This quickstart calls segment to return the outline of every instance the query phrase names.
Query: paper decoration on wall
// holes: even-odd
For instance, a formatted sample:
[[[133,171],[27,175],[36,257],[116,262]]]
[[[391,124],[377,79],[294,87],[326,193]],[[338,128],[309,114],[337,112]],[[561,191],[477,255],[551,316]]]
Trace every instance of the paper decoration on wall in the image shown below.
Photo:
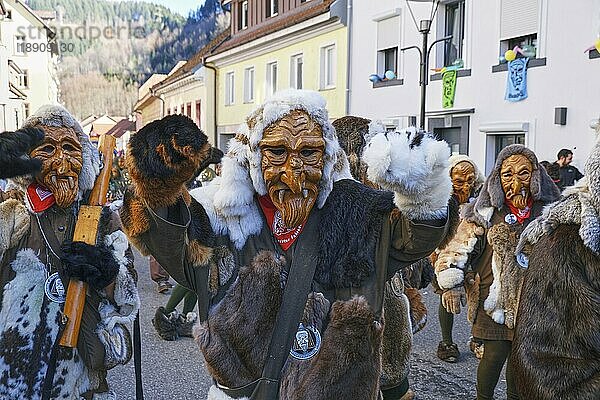
[[[442,106],[444,109],[448,108],[452,108],[454,105],[455,91],[456,85],[457,71],[455,70],[444,71],[442,78],[442,91],[443,89],[442,98]]]
[[[512,102],[517,102],[525,99],[528,97],[527,88],[527,66],[528,58],[518,58],[509,62],[508,65],[507,84],[505,96],[505,100]]]

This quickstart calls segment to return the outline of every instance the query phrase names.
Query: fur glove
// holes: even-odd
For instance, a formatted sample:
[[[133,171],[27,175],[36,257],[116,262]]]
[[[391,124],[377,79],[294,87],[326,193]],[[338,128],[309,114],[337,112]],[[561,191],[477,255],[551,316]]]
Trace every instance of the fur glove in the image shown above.
[[[66,275],[70,278],[75,278],[89,284],[93,287],[99,290],[103,289],[114,281],[119,271],[119,265],[112,252],[109,248],[104,245],[93,246],[82,242],[65,243],[62,247],[63,257],[61,258]]]
[[[11,178],[24,175],[37,173],[41,168],[41,161],[36,159],[31,159],[28,154],[44,140],[44,131],[38,128],[25,128],[12,132],[5,132],[0,134],[0,179]]]
[[[417,220],[438,219],[446,217],[448,203],[452,190],[450,177],[448,171],[448,160],[450,152],[446,142],[437,140],[432,136],[422,131],[418,131],[413,127],[402,131],[379,133],[373,137],[365,149],[362,157],[368,166],[368,178],[382,187],[395,193],[394,202],[398,209],[411,219]]]
[[[464,287],[460,286],[453,289],[448,290],[442,294],[441,302],[444,307],[449,313],[456,314],[460,314],[461,308],[467,305],[465,291]]]

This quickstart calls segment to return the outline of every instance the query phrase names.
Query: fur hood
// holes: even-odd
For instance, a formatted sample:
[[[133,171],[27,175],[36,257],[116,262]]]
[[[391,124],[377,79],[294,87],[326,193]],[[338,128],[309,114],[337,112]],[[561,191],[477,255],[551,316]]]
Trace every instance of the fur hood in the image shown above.
[[[237,136],[229,141],[227,154],[222,158],[222,178],[210,185],[208,189],[197,191],[195,198],[207,209],[207,214],[216,216],[210,220],[217,234],[229,234],[236,247],[242,248],[248,236],[258,233],[262,227],[262,218],[254,200],[255,194],[265,195],[267,191],[261,168],[262,156],[259,149],[259,144],[265,128],[295,110],[304,110],[321,126],[325,142],[324,167],[323,175],[319,184],[319,191],[316,206],[322,208],[332,190],[334,182],[343,179],[352,179],[346,155],[339,145],[335,130],[329,120],[325,100],[318,92],[301,90],[286,90],[276,94],[251,113],[240,127]]]
[[[79,192],[77,200],[81,200],[84,196],[84,193],[92,189],[101,166],[100,156],[98,150],[92,143],[88,135],[84,133],[80,125],[72,115],[64,108],[58,105],[43,105],[23,123],[23,128],[49,126],[50,127],[64,127],[71,128],[76,132],[82,147],[82,154],[83,162],[82,169],[79,175]],[[12,183],[23,190],[33,181],[31,176],[12,179]]]
[[[489,227],[491,218],[494,210],[501,209],[505,203],[505,195],[501,185],[500,176],[501,166],[504,160],[513,155],[519,154],[527,157],[533,166],[533,171],[530,186],[531,193],[534,201],[541,202],[547,204],[557,200],[560,195],[559,190],[547,173],[544,167],[539,163],[537,158],[533,151],[522,145],[515,144],[506,147],[499,153],[494,168],[485,181],[479,195],[475,201],[465,205],[462,211],[462,217],[483,227]]]
[[[475,176],[474,193],[477,193],[485,181],[485,177],[480,170],[474,161],[469,157],[465,155],[459,154],[455,154],[457,155],[452,155],[449,159],[449,172],[451,172],[454,167],[458,164],[462,162],[467,162],[473,166],[475,171]]]
[[[585,246],[597,255],[600,255],[600,129],[596,142],[585,164],[586,176],[580,180],[573,186],[565,189],[562,199],[546,207],[541,215],[528,226],[521,237],[517,252],[521,252],[525,247],[527,243],[534,244],[545,234],[550,234],[561,225],[580,225],[579,234]]]

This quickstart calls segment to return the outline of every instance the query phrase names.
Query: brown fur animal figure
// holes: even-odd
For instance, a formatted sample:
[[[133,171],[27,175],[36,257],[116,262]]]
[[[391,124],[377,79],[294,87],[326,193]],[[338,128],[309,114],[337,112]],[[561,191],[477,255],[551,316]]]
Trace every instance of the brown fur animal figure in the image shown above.
[[[210,163],[218,163],[223,155],[221,151],[211,146],[207,137],[190,118],[182,115],[170,115],[160,120],[154,121],[143,127],[129,142],[126,163],[133,186],[133,194],[125,197],[121,215],[127,235],[133,239],[149,229],[149,220],[145,209],[147,205],[153,209],[174,205],[181,195],[188,205],[191,199],[184,185]],[[139,199],[145,199],[144,203]]]
[[[303,376],[292,395],[288,399],[301,400],[324,400],[337,399],[374,400],[378,398],[379,389],[378,380],[381,370],[381,343],[383,328],[382,324],[376,318],[367,301],[362,297],[354,297],[347,301],[337,301],[333,304],[330,315],[330,321],[323,335],[322,347],[318,354],[311,360],[311,365]],[[339,346],[342,342],[346,346]]]
[[[227,292],[224,298],[210,313],[206,322],[196,327],[194,334],[204,356],[208,372],[221,384],[230,387],[240,387],[260,377],[267,353],[275,322],[279,309],[283,292],[281,281],[281,272],[284,266],[284,260],[271,252],[263,251],[256,255],[251,265],[241,268],[237,280]]]

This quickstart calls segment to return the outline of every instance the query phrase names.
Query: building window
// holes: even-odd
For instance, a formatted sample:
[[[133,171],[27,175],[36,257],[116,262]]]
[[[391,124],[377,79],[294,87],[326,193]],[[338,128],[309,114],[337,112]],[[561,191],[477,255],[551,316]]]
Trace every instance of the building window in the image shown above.
[[[24,103],[24,110],[25,118],[28,118],[30,115],[30,104],[28,103]]]
[[[19,88],[27,88],[29,87],[28,72],[29,71],[25,70],[21,72],[23,73],[19,73],[17,76]]]
[[[255,82],[254,77],[254,69],[255,68],[251,67],[244,70],[244,102],[249,103],[254,101],[254,86]]]
[[[331,46],[322,47],[320,57],[321,57],[320,70],[320,89],[326,89],[335,87],[336,62],[335,45],[329,45]]]
[[[279,0],[266,0],[266,16],[268,17],[272,17],[277,15],[278,13],[278,4]]]
[[[538,0],[501,0],[500,21],[500,56],[503,56],[506,51],[517,46],[524,50],[526,56],[533,58],[537,56],[539,12]]]
[[[267,96],[273,95],[277,90],[277,73],[278,71],[277,62],[272,62],[267,64],[266,87],[266,92]]]
[[[450,66],[458,59],[463,59],[463,50],[465,26],[465,0],[460,1],[453,2],[445,5],[445,19],[444,36],[452,35],[452,39],[445,42],[444,61],[444,66]]]
[[[230,72],[226,74],[225,87],[225,105],[230,105],[234,104],[234,72]]]
[[[303,89],[303,55],[299,54],[291,57],[290,80],[290,86],[295,89]]]
[[[377,72],[379,76],[384,75],[386,71],[391,71],[397,76],[399,75],[398,66],[398,48],[400,41],[400,16],[395,16],[377,21]]]
[[[15,36],[14,45],[15,45],[14,52],[15,55],[24,55],[26,54],[25,47],[26,41],[26,37],[23,35],[17,35]]]
[[[378,74],[381,75],[385,74],[386,71],[392,71],[397,75],[398,47],[394,47],[392,48],[384,49],[378,51]]]
[[[182,115],[186,115],[185,112],[185,105],[183,104],[181,104],[180,110],[180,114]]]
[[[171,115],[171,108],[168,108],[167,111],[167,115]]]
[[[190,119],[192,116],[192,103],[190,102],[191,103],[187,103],[187,114],[186,114]]]
[[[202,128],[201,123],[201,101],[199,100],[195,102],[196,110],[196,123],[199,128]]]
[[[248,1],[246,0],[240,3],[239,26],[239,29],[242,30],[247,28],[248,26]]]

